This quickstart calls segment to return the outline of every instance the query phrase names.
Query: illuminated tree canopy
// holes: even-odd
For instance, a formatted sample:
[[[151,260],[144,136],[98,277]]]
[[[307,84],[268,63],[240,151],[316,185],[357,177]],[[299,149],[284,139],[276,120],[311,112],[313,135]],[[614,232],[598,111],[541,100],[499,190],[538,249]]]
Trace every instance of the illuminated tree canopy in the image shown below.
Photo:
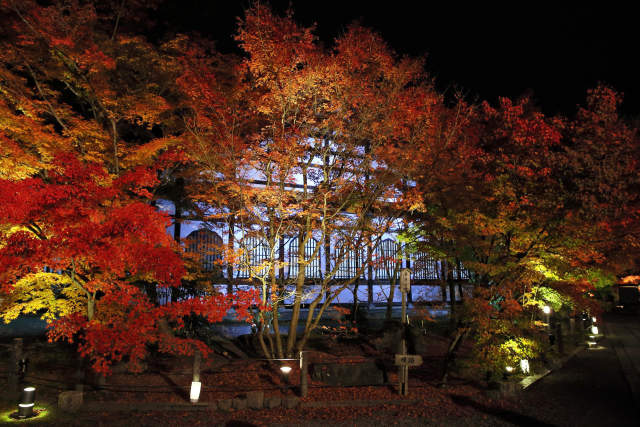
[[[217,323],[233,306],[240,317],[255,319],[261,348],[267,357],[288,357],[303,349],[330,305],[370,267],[391,280],[401,252],[393,245],[380,246],[386,234],[397,233],[407,249],[449,265],[446,275],[433,274],[453,289],[454,272],[469,269],[474,291],[461,310],[460,331],[476,333],[480,346],[500,348],[509,337],[537,329],[529,314],[546,298],[572,312],[595,307],[587,292],[611,283],[617,274],[637,270],[639,239],[639,142],[637,129],[618,115],[622,95],[603,84],[591,90],[575,117],[544,116],[529,99],[473,103],[460,96],[439,93],[422,60],[397,55],[376,32],[353,23],[328,47],[319,42],[312,27],[299,26],[292,12],[282,17],[257,2],[240,18],[235,39],[240,55],[217,53],[214,42],[194,35],[168,35],[148,41],[139,25],[158,3],[73,1],[44,5],[35,1],[1,0],[0,85],[0,284],[2,316],[7,322],[23,313],[37,313],[51,322],[50,338],[80,341],[80,350],[101,372],[125,357],[135,366],[145,355],[148,343],[179,354],[211,351],[202,341],[177,337],[185,316],[197,314]],[[186,249],[168,235],[169,217],[153,205],[165,196],[211,229],[226,229],[230,242],[210,238],[207,271],[243,271],[243,281],[255,290],[219,293]],[[196,282],[201,296],[158,305],[153,289],[181,287]],[[292,299],[293,317],[287,334],[281,334],[277,312],[287,298]],[[296,252],[283,261],[281,242],[288,239]],[[309,311],[301,334],[297,328],[305,300]]]

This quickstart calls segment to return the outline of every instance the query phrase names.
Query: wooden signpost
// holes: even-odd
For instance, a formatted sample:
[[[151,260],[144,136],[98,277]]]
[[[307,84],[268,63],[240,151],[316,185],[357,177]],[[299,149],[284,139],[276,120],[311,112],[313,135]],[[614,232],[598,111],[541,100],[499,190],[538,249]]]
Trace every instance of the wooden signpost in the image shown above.
[[[395,357],[395,365],[400,366],[419,366],[423,363],[422,356],[418,355],[414,355],[396,354]]]
[[[406,396],[408,395],[408,368],[411,366],[418,366],[422,364],[422,357],[419,355],[410,355],[406,354],[406,342],[403,338],[402,343],[402,354],[395,354],[395,365],[399,366],[399,391],[401,395]]]
[[[402,296],[402,310],[401,314],[402,318],[402,324],[406,324],[406,296],[410,289],[410,278],[411,270],[407,268],[401,269],[400,278],[400,289]]]
[[[399,393],[404,396],[408,395],[408,370],[409,366],[419,366],[422,362],[422,358],[418,355],[407,355],[407,349],[406,338],[404,335],[401,344],[401,354],[396,354],[395,359],[395,364],[399,366]],[[407,268],[403,268],[400,274],[400,289],[402,296],[402,310],[401,314],[402,318],[402,324],[405,329],[404,334],[406,334],[407,316],[406,308],[407,300],[407,294],[410,289],[410,280],[411,270]]]

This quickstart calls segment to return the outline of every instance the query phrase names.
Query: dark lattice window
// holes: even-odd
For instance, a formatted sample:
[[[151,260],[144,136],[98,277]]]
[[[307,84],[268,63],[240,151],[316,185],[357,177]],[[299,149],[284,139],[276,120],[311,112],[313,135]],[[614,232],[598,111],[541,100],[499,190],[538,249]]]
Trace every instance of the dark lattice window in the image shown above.
[[[398,254],[397,252],[398,248],[398,244],[394,241],[390,239],[385,239],[376,247],[374,252],[375,272],[376,278],[380,280],[389,280],[393,275],[395,269],[399,267],[397,260]]]
[[[244,252],[241,265],[238,271],[238,277],[243,278],[249,278],[252,269],[256,275],[262,275],[266,273],[266,267],[259,270],[256,269],[266,261],[271,259],[269,248],[264,239],[253,237],[245,237],[242,241],[241,246]]]
[[[469,278],[469,271],[465,268],[461,262],[458,262],[453,271],[453,278],[456,280],[468,280]]]
[[[201,229],[193,232],[188,235],[185,240],[186,244],[186,252],[199,254],[203,271],[210,272],[217,270],[219,262],[222,258],[221,252],[222,238],[215,232],[205,229]]]
[[[413,278],[416,280],[435,280],[439,278],[438,264],[436,260],[427,253],[421,252],[417,252],[413,257]]]
[[[339,279],[348,279],[356,277],[357,272],[362,266],[366,258],[363,256],[365,251],[346,247],[346,246],[338,242],[334,254],[334,262],[342,261],[341,262],[335,274],[334,278]]]
[[[297,276],[299,270],[298,257],[299,242],[297,238],[292,238],[289,247],[288,255],[289,263],[289,277]],[[320,278],[320,251],[317,255],[305,268],[305,277],[310,278]],[[306,242],[304,250],[304,257],[308,260],[313,254],[316,249],[318,244],[315,239],[311,238]]]

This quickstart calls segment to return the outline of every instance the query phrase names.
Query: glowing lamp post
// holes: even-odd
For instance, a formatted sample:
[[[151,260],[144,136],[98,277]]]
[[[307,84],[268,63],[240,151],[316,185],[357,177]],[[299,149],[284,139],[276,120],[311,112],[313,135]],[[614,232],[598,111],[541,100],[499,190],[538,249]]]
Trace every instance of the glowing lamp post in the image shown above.
[[[20,401],[18,405],[18,418],[22,419],[27,418],[34,416],[34,412],[33,411],[35,403],[35,387],[27,387],[22,390]]]
[[[550,344],[553,345],[555,341],[555,337],[553,335],[551,331],[550,319],[551,307],[548,305],[543,305],[542,310],[545,315],[545,319],[549,341]]]
[[[513,366],[505,366],[505,371],[503,375],[503,379],[506,380],[514,373],[515,369]]]
[[[190,399],[191,403],[195,403],[194,404],[198,402],[201,389],[201,382],[197,381],[193,381],[191,384],[190,395]]]
[[[542,307],[542,310],[545,315],[545,320],[547,325],[547,329],[550,330],[550,319],[551,307],[547,305],[546,305]]]
[[[282,372],[285,386],[284,387],[284,394],[286,395],[288,389],[289,381],[289,375],[291,372],[292,368],[289,366],[280,366],[280,371]]]

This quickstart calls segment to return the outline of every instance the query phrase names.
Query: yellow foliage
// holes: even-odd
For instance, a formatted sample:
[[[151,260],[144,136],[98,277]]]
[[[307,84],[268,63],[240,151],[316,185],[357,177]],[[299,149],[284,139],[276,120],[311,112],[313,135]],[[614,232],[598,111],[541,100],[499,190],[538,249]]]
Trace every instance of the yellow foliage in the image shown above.
[[[537,357],[539,354],[539,344],[535,341],[531,339],[522,337],[517,337],[519,338],[509,339],[500,345],[500,351],[507,357],[514,361],[518,361],[521,359],[531,359]]]
[[[41,272],[24,276],[13,286],[13,290],[0,301],[0,317],[6,324],[17,318],[20,314],[35,313],[39,314],[42,319],[49,322],[61,316],[65,316],[74,312],[86,310],[86,298],[83,290],[77,286],[72,285],[70,278],[61,274]]]
[[[4,247],[6,243],[5,243],[8,238],[13,234],[20,231],[31,232],[28,228],[23,226],[17,225],[12,225],[4,224],[0,226],[0,248]]]

